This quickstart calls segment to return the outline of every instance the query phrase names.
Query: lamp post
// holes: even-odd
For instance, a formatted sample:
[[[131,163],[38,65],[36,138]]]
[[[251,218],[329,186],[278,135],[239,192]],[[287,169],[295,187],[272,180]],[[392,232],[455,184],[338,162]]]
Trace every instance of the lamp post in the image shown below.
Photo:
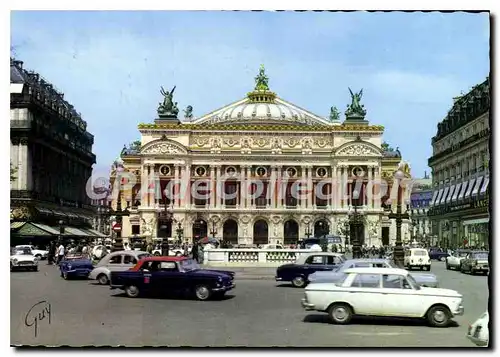
[[[182,241],[183,230],[181,222],[178,222],[178,228],[176,230],[178,241],[179,245],[180,243],[181,245]]]
[[[354,211],[349,211],[350,221],[352,224],[354,230],[354,234],[352,244],[353,259],[357,259],[361,258],[361,246],[358,238],[359,228],[362,222],[362,217],[360,213],[357,209],[357,204],[353,204]],[[353,193],[353,197],[358,197],[358,192],[356,189]]]
[[[114,232],[116,233],[115,242],[112,248],[112,252],[119,251],[123,250],[123,246],[121,234],[122,234],[122,228],[123,216],[129,216],[128,209],[122,210],[121,205],[122,201],[121,200],[121,179],[122,179],[121,175],[124,170],[123,162],[120,158],[113,163],[116,169],[116,173],[117,177],[116,178],[118,186],[117,208],[112,212],[116,219],[116,224],[119,228]]]
[[[62,242],[62,236],[64,235],[65,231],[64,221],[63,220],[59,220],[59,241]]]
[[[348,221],[345,221],[344,224],[345,239],[344,244],[344,251],[347,252],[347,247],[350,231],[350,225]],[[349,243],[350,245],[350,242]]]
[[[409,219],[408,212],[402,213],[402,195],[401,180],[405,177],[404,173],[400,170],[398,170],[395,175],[397,187],[397,206],[396,213],[391,212],[389,215],[389,219],[395,219],[396,225],[396,239],[394,251],[394,260],[395,264],[402,268],[404,267],[404,249],[402,243],[401,231],[403,219]]]

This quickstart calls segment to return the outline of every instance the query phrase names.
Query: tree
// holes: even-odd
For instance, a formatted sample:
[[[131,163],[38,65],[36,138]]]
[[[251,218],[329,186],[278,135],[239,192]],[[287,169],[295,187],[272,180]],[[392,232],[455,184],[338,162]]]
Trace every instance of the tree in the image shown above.
[[[16,181],[16,174],[18,170],[17,167],[13,167],[11,162],[10,165],[10,182],[14,181],[15,179]]]

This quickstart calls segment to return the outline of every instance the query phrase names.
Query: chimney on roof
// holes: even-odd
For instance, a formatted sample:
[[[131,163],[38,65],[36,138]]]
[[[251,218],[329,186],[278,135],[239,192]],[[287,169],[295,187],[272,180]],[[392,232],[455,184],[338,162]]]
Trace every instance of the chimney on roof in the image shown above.
[[[23,69],[23,61],[17,60],[13,60],[13,62],[12,62],[14,66],[18,67],[19,69]]]

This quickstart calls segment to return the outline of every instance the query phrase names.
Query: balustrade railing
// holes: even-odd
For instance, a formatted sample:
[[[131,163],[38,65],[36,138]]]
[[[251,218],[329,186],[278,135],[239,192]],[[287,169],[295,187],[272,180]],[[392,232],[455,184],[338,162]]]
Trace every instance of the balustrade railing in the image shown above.
[[[302,254],[309,254],[313,252],[312,250],[304,249],[270,249],[244,248],[242,249],[234,248],[232,249],[206,249],[204,252],[204,264],[209,265],[231,265],[254,266],[278,266],[282,264],[291,263],[295,262]]]

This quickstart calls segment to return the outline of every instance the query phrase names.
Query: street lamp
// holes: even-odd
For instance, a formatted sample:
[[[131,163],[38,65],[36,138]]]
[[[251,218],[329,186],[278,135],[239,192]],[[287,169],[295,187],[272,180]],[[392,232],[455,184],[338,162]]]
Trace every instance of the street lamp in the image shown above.
[[[347,252],[347,243],[349,238],[350,230],[350,224],[347,220],[346,222],[345,220],[344,225],[345,238],[344,245],[344,251]],[[350,245],[350,242],[349,243]]]
[[[350,221],[353,225],[354,233],[352,244],[353,259],[357,259],[361,258],[361,246],[358,237],[359,232],[359,228],[362,223],[362,217],[361,213],[357,209],[357,204],[353,205],[354,211],[349,211]],[[353,193],[353,197],[358,197],[359,193],[356,189]]]
[[[212,219],[211,224],[212,222],[212,228],[210,233],[215,240],[215,237],[217,233],[216,224],[215,220]]]
[[[177,232],[177,236],[179,244],[183,243],[182,242],[183,229],[182,226],[181,222],[178,222],[178,227],[176,231]]]
[[[59,220],[59,241],[63,242],[62,241],[62,236],[65,232],[64,220],[63,222],[63,220]]]
[[[402,194],[401,181],[405,177],[404,173],[399,169],[395,174],[396,182],[398,191],[397,192],[397,208],[396,213],[391,212],[389,215],[389,219],[395,219],[396,223],[396,239],[394,251],[394,260],[395,264],[402,268],[404,265],[404,249],[402,245],[401,232],[402,225],[403,219],[409,219],[408,212],[402,213]]]
[[[123,170],[124,172],[123,162],[121,159],[117,159],[114,163],[115,168],[116,172],[116,178],[118,186],[117,208],[113,213],[114,216],[116,216],[116,224],[119,228],[116,232],[115,242],[114,242],[112,250],[114,252],[123,250],[123,246],[121,234],[122,234],[122,226],[123,216],[128,216],[129,214],[128,210],[123,211],[121,207],[121,183],[122,177],[121,177]]]

